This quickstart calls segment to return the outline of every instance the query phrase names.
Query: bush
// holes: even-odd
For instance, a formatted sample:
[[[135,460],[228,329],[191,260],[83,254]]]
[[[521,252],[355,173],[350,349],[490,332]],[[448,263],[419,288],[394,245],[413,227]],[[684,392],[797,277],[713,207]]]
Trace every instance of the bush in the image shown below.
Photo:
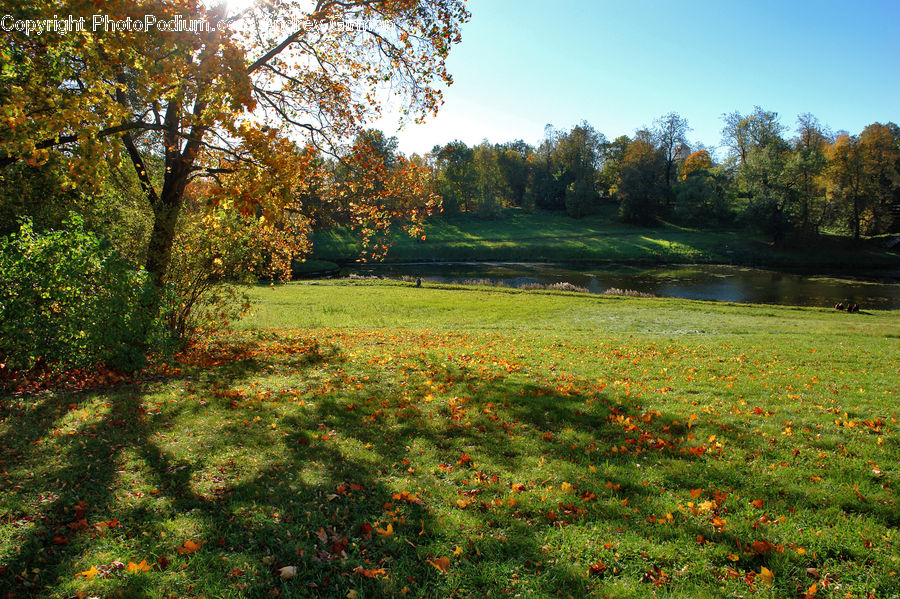
[[[136,370],[144,364],[147,346],[158,346],[162,333],[158,321],[144,308],[150,289],[146,273],[131,266],[105,241],[86,231],[81,217],[71,213],[61,229],[36,234],[31,220],[23,219],[18,232],[0,239],[0,362],[11,370],[45,367],[55,369],[84,367],[100,363],[123,370]]]

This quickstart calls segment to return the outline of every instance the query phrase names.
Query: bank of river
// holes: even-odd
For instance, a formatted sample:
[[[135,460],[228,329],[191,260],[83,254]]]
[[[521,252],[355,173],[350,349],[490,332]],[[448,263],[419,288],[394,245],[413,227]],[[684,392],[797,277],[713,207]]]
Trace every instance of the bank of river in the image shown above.
[[[900,272],[887,272],[856,274],[853,279],[845,276],[829,277],[725,265],[671,265],[656,267],[617,265],[587,266],[558,263],[492,262],[446,262],[442,263],[390,263],[357,265],[341,268],[341,275],[379,276],[389,278],[420,277],[425,281],[448,283],[471,281],[482,281],[514,287],[535,283],[548,285],[565,281],[594,293],[601,293],[610,288],[628,289],[667,297],[736,302],[809,306],[832,306],[839,302],[857,303],[861,309],[900,309]]]

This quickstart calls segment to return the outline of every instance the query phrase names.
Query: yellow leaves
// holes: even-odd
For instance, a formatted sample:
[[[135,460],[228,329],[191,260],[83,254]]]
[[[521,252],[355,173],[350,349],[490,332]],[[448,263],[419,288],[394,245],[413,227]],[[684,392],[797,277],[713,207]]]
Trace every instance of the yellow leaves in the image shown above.
[[[394,536],[394,531],[392,523],[388,523],[385,528],[376,528],[375,531],[380,537],[385,538],[390,538]]]
[[[427,562],[438,570],[442,572],[446,572],[449,570],[450,562],[449,557],[443,556]]]
[[[460,509],[464,509],[473,502],[472,501],[472,500],[468,498],[464,498],[462,499],[458,499],[456,500],[456,504]]]
[[[459,557],[464,553],[463,549],[459,546],[456,546],[456,547],[453,552],[454,557]]]
[[[573,487],[570,483],[566,482],[563,482],[560,486],[561,491],[565,493],[572,491]]]
[[[126,571],[129,572],[139,573],[140,572],[146,572],[150,570],[151,566],[146,563],[146,560],[142,560],[139,564],[129,561]]]
[[[84,577],[86,579],[93,579],[97,574],[101,573],[93,565],[89,570],[80,572],[79,571],[78,576]]]
[[[759,578],[764,582],[769,585],[773,584],[774,573],[769,569],[764,566],[762,566],[760,570]]]

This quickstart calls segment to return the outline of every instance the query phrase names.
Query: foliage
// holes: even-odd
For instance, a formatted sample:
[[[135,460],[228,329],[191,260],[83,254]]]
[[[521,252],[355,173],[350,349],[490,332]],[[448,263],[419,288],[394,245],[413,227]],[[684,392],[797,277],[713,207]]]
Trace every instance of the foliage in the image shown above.
[[[147,344],[161,334],[146,306],[149,292],[146,273],[132,268],[108,243],[85,231],[83,219],[73,214],[60,229],[41,234],[36,233],[30,220],[23,220],[19,231],[0,240],[0,358],[7,369],[86,367],[101,362],[123,370],[133,370],[143,365]]]
[[[698,167],[690,171],[686,178],[675,187],[675,215],[681,222],[698,227],[707,227],[721,225],[729,221],[730,213],[727,203],[726,188],[722,175]]]
[[[712,162],[707,150],[699,150],[692,153],[684,160],[681,171],[681,178],[683,180],[694,171],[701,170],[708,170],[712,168]]]
[[[616,188],[620,206],[620,216],[625,222],[646,225],[654,222],[660,214],[666,192],[665,171],[665,159],[661,152],[645,139],[637,138],[630,143],[623,159]]]
[[[36,165],[64,157],[68,164],[64,186],[86,185],[100,167],[115,168],[124,159],[138,177],[143,206],[153,212],[145,265],[159,288],[165,283],[186,188],[203,178],[215,179],[225,199],[221,207],[264,216],[269,223],[281,222],[294,214],[285,196],[309,185],[311,158],[291,140],[297,138],[338,154],[342,143],[361,131],[365,116],[376,113],[387,94],[401,96],[408,115],[419,120],[436,111],[442,101],[438,83],[452,82],[444,64],[452,45],[460,41],[460,25],[469,18],[463,0],[393,0],[308,3],[298,0],[254,4],[249,10],[229,15],[227,3],[101,0],[91,3],[42,1],[29,6],[4,0],[2,12],[17,18],[37,14],[69,14],[91,20],[93,13],[142,21],[148,14],[165,23],[177,18],[212,23],[209,32],[185,27],[159,28],[151,34],[126,35],[107,28],[69,35],[54,31],[36,37],[12,31],[4,65],[5,88],[0,103],[7,127],[0,167],[22,160]],[[364,228],[379,227],[372,219],[397,212],[376,206],[358,206],[366,214]],[[340,25],[372,21],[378,26],[348,27]],[[382,198],[367,192],[359,198]]]

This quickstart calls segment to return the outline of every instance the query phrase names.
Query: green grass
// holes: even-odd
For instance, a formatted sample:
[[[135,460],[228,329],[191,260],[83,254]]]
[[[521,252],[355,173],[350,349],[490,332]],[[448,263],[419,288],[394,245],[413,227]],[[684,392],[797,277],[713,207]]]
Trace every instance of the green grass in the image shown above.
[[[791,266],[825,269],[895,268],[900,266],[900,256],[881,250],[877,244],[864,248],[848,248],[847,239],[825,236],[815,248],[807,247],[776,251],[765,239],[742,230],[723,230],[705,231],[672,225],[651,228],[630,226],[617,221],[613,210],[576,220],[558,213],[540,211],[530,214],[520,210],[508,210],[500,220],[488,220],[468,215],[432,218],[425,224],[426,239],[411,238],[401,233],[394,235],[389,261],[520,261],[585,262],[689,263],[733,264],[763,266]],[[352,235],[341,228],[316,232],[314,239],[314,254],[317,258],[338,262],[352,261],[359,255],[360,247]]]
[[[898,390],[900,326],[896,311],[849,314],[829,310],[593,296],[485,288],[340,281],[254,288],[259,310],[230,334],[204,340],[173,369],[146,375],[140,382],[80,393],[55,392],[2,399],[0,428],[0,588],[16,597],[353,597],[544,596],[797,597],[816,582],[818,597],[890,597],[900,592]],[[138,574],[112,567],[104,577],[77,573],[143,560],[152,568]],[[200,544],[191,554],[176,551],[188,540]],[[297,575],[282,580],[277,569],[294,566]]]

